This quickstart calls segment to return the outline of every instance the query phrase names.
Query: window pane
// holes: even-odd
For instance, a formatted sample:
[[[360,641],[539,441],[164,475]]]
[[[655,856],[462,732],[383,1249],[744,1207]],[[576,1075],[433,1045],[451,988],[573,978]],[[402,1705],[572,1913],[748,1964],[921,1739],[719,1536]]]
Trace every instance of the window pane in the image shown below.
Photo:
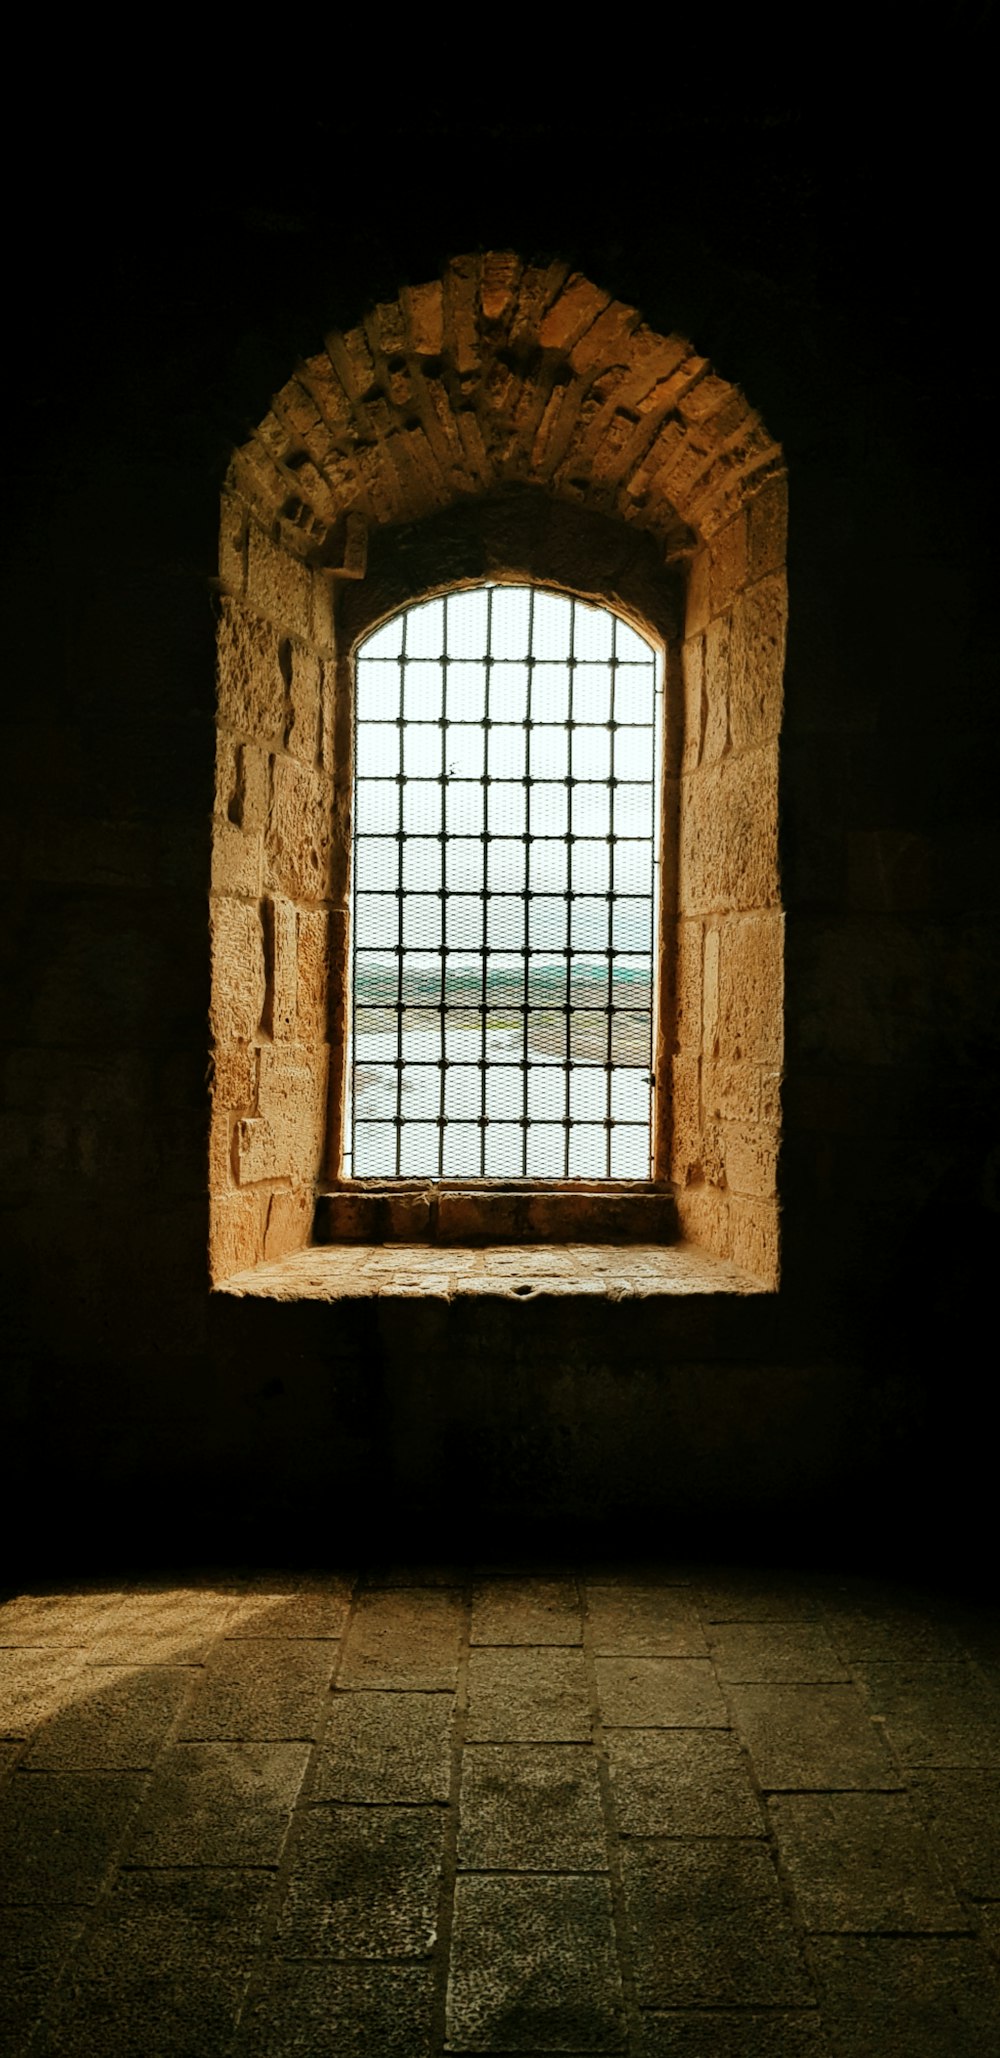
[[[524,586],[481,586],[403,611],[370,636],[357,655],[351,1085],[353,1173],[357,1176],[643,1179],[649,1174],[653,932],[657,874],[654,825],[658,772],[655,654],[621,618],[569,596]]]

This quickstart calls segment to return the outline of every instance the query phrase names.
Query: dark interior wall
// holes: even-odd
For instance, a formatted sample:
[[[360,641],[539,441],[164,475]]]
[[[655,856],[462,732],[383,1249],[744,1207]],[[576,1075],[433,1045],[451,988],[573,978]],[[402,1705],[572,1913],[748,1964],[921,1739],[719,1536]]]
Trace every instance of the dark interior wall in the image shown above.
[[[905,113],[858,104],[846,161],[843,123],[795,105],[742,121],[674,118],[645,144],[612,126],[600,155],[581,155],[568,125],[386,116],[375,153],[370,120],[312,129],[290,174],[232,173],[201,137],[139,138],[132,177],[106,142],[69,138],[59,209],[25,203],[12,227],[10,267],[23,282],[10,366],[5,604],[7,1001],[2,1068],[6,1349],[2,1430],[14,1519],[23,1498],[30,1553],[55,1492],[94,1548],[240,1535],[293,1549],[308,1530],[327,1540],[362,1507],[429,1513],[445,1490],[497,1522],[641,1513],[707,1548],[751,1522],[784,1547],[810,1511],[814,1538],[848,1501],[917,1542],[930,1494],[966,1547],[985,1480],[978,1427],[998,1199],[996,716],[984,288],[985,135],[967,104],[938,112],[933,151],[919,105]],[[370,305],[477,245],[565,257],[667,331],[679,329],[746,393],[784,446],[789,470],[789,644],[780,813],[787,949],[782,1292],[771,1302],[563,1320],[525,1305],[485,1327],[470,1308],[396,1316],[213,1301],[207,1281],[207,922],[218,491],[228,457],[300,356]],[[331,192],[329,164],[363,169]]]

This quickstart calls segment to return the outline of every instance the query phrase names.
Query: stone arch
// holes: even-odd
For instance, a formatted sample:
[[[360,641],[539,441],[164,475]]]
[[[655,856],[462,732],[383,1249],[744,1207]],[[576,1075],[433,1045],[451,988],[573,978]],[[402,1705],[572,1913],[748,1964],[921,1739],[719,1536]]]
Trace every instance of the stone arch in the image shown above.
[[[213,860],[213,993],[212,1268],[216,1279],[307,1242],[324,1161],[329,1046],[343,1030],[336,968],[346,919],[339,766],[347,760],[346,695],[334,692],[338,646],[347,646],[348,590],[372,568],[389,589],[414,585],[392,562],[438,531],[473,527],[489,506],[509,528],[545,498],[548,533],[574,530],[574,515],[605,534],[614,571],[583,586],[606,594],[653,564],[683,589],[683,627],[668,649],[677,713],[668,768],[674,801],[676,893],[670,969],[671,1177],[681,1231],[775,1284],[778,1258],[776,1178],[782,1009],[782,931],[777,854],[777,759],[784,655],[786,483],[782,452],[746,399],[680,336],[655,333],[639,315],[563,264],[537,267],[503,251],[455,258],[437,281],[407,288],[299,365],[230,467],[223,498],[220,558],[219,761]]]

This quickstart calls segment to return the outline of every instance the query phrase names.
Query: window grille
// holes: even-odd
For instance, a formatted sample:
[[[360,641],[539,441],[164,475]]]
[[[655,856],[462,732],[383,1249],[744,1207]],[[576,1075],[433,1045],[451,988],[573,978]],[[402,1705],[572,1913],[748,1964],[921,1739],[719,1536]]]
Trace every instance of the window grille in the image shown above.
[[[661,676],[656,650],[612,612],[541,588],[503,584],[457,592],[401,611],[364,641],[356,659],[350,1107],[344,1170],[348,1177],[629,1180],[651,1177],[654,926],[658,899]]]

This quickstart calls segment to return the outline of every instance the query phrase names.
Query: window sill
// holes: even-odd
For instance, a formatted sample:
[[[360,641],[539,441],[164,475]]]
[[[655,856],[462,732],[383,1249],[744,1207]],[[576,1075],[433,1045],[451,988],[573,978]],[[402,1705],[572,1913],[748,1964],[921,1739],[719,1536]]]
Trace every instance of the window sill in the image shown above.
[[[484,1297],[526,1301],[583,1296],[614,1301],[697,1295],[755,1295],[771,1291],[764,1282],[692,1244],[626,1246],[583,1242],[561,1246],[498,1244],[490,1247],[364,1244],[312,1247],[231,1277],[215,1289],[239,1298],[324,1301],[413,1298],[459,1299]]]

